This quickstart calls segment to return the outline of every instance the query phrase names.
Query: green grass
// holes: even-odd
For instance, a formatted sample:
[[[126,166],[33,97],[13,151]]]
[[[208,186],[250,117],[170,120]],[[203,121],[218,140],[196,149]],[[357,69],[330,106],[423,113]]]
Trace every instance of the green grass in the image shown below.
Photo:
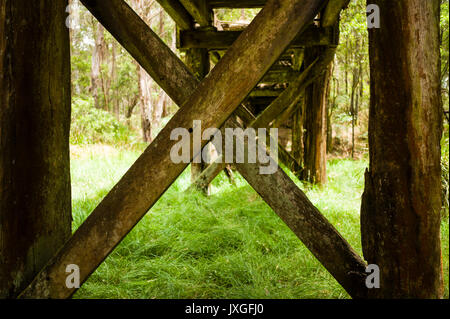
[[[76,294],[74,298],[349,298],[346,293],[286,226],[245,182],[240,176],[236,176],[237,186],[231,186],[222,173],[213,183],[213,194],[208,198],[197,192],[184,192],[191,182],[188,168],[149,212],[87,281]],[[363,176],[367,161],[335,160],[329,162],[328,172],[329,184],[323,189],[302,185],[311,200],[335,226],[357,251],[361,254],[359,223],[360,200],[363,188]],[[126,171],[139,155],[139,150],[119,150],[102,155],[95,151],[72,159],[72,172],[74,229],[76,229]],[[448,218],[442,225],[442,232],[446,297],[448,297]]]

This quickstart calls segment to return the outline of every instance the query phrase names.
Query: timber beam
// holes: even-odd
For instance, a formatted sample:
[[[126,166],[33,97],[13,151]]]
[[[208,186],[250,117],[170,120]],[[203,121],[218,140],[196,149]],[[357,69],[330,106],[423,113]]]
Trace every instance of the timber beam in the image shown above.
[[[238,115],[247,127],[260,128],[277,127],[279,119],[287,114],[292,114],[299,104],[299,101],[306,87],[312,83],[325,72],[327,67],[334,57],[336,48],[330,47],[323,51],[320,56],[307,67],[296,80],[275,99],[270,104],[256,119],[249,111],[244,110]],[[194,183],[200,187],[205,184],[209,184],[224,168],[224,164],[216,161],[203,171]],[[292,161],[290,157],[285,154],[284,149],[279,147],[280,159],[298,178],[297,174],[303,170],[296,160]]]
[[[180,30],[189,30],[193,28],[194,24],[193,18],[190,14],[181,3],[177,0],[156,0],[160,5],[174,21]]]
[[[249,97],[277,97],[284,91],[281,89],[254,89],[249,95]]]
[[[192,83],[189,87],[179,86],[183,81],[175,81],[173,85],[178,85],[177,104],[182,106],[143,153],[88,217],[58,253],[37,276],[26,290],[21,294],[21,298],[68,298],[78,289],[66,287],[66,265],[77,264],[80,270],[80,282],[83,283],[157,201],[183,171],[189,163],[173,163],[169,151],[178,143],[170,138],[174,130],[181,127],[193,132],[193,121],[201,121],[203,128],[220,127],[244,99],[294,38],[296,34],[310,22],[322,8],[323,4],[322,0],[270,0],[207,77],[200,84],[190,72],[185,80]],[[122,29],[131,29],[130,18],[135,19],[134,15],[123,16],[119,13],[127,10],[124,0],[82,0],[91,11],[114,36]],[[160,56],[146,66],[151,66],[162,61],[176,67],[158,75],[159,80],[173,73],[177,76],[185,75],[184,69],[179,71],[176,66],[181,62],[173,53]],[[125,47],[135,48],[144,37],[153,37],[153,33],[148,31],[143,33],[134,32],[129,42],[123,42]],[[154,41],[155,46],[148,49],[164,52],[166,45],[162,42]],[[354,262],[344,264],[360,274],[360,267],[353,268]],[[126,26],[117,27],[117,20],[126,22]],[[165,81],[161,81],[163,89],[170,85]],[[208,141],[202,141],[200,148],[204,147]],[[152,72],[165,70],[156,67]],[[190,161],[197,154],[191,152]],[[344,255],[352,255],[351,251],[345,251]],[[333,246],[336,240],[329,241]]]
[[[228,49],[240,35],[244,31],[224,31],[202,30],[187,30],[185,31],[180,31],[177,48],[181,50],[192,48],[202,48],[210,50],[221,50]],[[290,48],[299,48],[315,46],[324,46],[334,44],[335,31],[333,27],[321,28],[311,25],[307,29],[296,37],[291,43]]]
[[[289,83],[293,82],[297,79],[298,79],[302,72],[296,71],[289,67],[284,67],[286,68],[280,68],[270,69],[264,76],[261,80],[260,83],[271,83],[276,84]]]
[[[244,178],[312,253],[349,294],[352,298],[367,298],[368,290],[365,283],[366,275],[366,265],[364,261],[335,228],[320,212],[282,169],[278,167],[274,174],[264,175],[260,174],[260,167],[265,165],[260,162],[258,157],[256,164],[248,163],[236,163],[235,167]],[[226,127],[239,127],[238,123],[231,119],[226,123]],[[244,143],[244,150],[248,150],[248,140],[238,138],[237,143]]]
[[[366,273],[365,272],[366,264],[334,227],[309,200],[306,196],[280,167],[272,174],[265,175],[260,173],[260,167],[265,166],[257,158],[255,163],[239,163],[233,164],[239,172],[261,197],[304,244],[353,298],[366,298],[368,290],[365,284]],[[212,174],[214,170],[218,173],[223,169],[217,160],[204,171]],[[223,127],[244,129],[232,116]],[[237,145],[244,144],[244,150],[248,151],[248,141],[237,135]],[[225,136],[225,140],[230,137]],[[244,153],[244,158],[248,157]]]
[[[213,15],[212,11],[209,7],[206,0],[179,0],[184,7],[194,19],[201,27],[209,27],[211,24]]]
[[[324,11],[323,16],[321,19],[321,26],[324,27],[330,27],[334,25],[338,21],[340,13],[345,7],[349,4],[350,0],[329,0],[329,1]]]

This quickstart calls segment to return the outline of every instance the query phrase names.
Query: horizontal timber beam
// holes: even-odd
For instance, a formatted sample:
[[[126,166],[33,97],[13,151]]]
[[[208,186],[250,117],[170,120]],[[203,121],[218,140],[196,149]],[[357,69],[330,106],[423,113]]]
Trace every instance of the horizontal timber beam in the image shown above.
[[[249,95],[249,97],[278,97],[283,91],[284,90],[276,89],[254,89]]]
[[[243,31],[216,31],[189,30],[185,31],[181,31],[179,35],[179,43],[177,43],[179,49],[202,48],[212,50],[228,49]],[[324,45],[323,46],[334,44],[334,28],[330,27],[324,28],[318,28],[311,24],[308,28],[293,40],[290,46],[292,48],[299,48]]]
[[[68,298],[78,289],[66,287],[66,265],[77,264],[80,270],[80,280],[82,284],[157,201],[189,164],[174,163],[170,156],[170,150],[178,143],[170,138],[174,130],[181,127],[192,130],[193,121],[201,121],[203,128],[220,127],[233,112],[287,47],[299,31],[307,25],[322,8],[322,0],[270,0],[205,79],[199,84],[193,75],[177,69],[179,59],[172,54],[163,54],[165,44],[147,39],[155,36],[150,32],[140,33],[128,42],[123,42],[126,49],[144,45],[136,43],[145,39],[144,43],[151,42],[156,46],[149,48],[162,54],[147,66],[154,67],[155,63],[162,61],[176,67],[170,70],[158,67],[150,71],[162,71],[157,78],[161,80],[172,73],[177,76],[188,76],[181,81],[174,82],[178,87],[179,93],[174,95],[181,99],[175,102],[182,106],[143,153],[88,217],[69,240],[22,294],[21,298]],[[122,34],[117,29],[117,21],[124,21],[119,28],[130,29],[129,21],[137,18],[133,15],[121,16],[126,4],[123,0],[82,0],[96,17],[100,17],[104,26],[113,34]],[[187,87],[182,86],[182,82],[193,82]],[[164,81],[160,81],[165,86],[170,86]],[[208,142],[202,141],[201,148]],[[190,154],[190,160],[197,154]],[[278,37],[268,36],[274,34]]]
[[[261,80],[260,83],[290,83],[295,81],[301,75],[301,71],[295,71],[291,68],[288,67],[284,69],[286,70],[275,70],[267,72]]]
[[[325,72],[327,67],[334,57],[336,48],[331,47],[326,50],[302,72],[298,78],[274,100],[270,104],[256,119],[249,111],[244,110],[237,115],[242,119],[247,127],[261,128],[278,127],[270,125],[274,122],[277,122],[280,115],[284,115],[288,112],[292,112],[299,105],[298,103],[306,87],[312,83]],[[202,173],[194,183],[200,189],[204,184],[209,185],[213,180],[224,168],[224,163],[217,161],[208,166],[206,170]],[[279,147],[280,160],[295,174],[301,171],[301,168],[296,161],[291,161],[291,157],[286,155],[283,149]]]

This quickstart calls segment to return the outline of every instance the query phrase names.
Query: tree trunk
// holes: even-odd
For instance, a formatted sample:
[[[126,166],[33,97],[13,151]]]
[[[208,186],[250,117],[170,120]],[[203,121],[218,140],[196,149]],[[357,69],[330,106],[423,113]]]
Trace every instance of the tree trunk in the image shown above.
[[[152,140],[152,99],[151,95],[152,87],[152,80],[145,70],[140,66],[138,66],[139,85],[140,99],[140,105],[141,125],[142,133],[144,142],[150,143]]]
[[[149,143],[152,141],[153,117],[154,108],[152,96],[152,84],[153,80],[143,67],[137,64],[138,71],[140,102],[141,128],[144,142]],[[144,1],[140,0],[133,0],[133,5],[136,11],[140,16],[143,21],[148,24],[150,10],[146,5]]]
[[[154,104],[153,117],[153,122],[154,126],[159,126],[164,113],[164,108],[166,97],[166,95],[163,89],[159,89],[159,93],[157,98]],[[164,30],[164,10],[160,10],[159,15],[159,33],[158,31],[159,36],[163,38]]]
[[[304,169],[301,177],[306,181],[320,185],[326,184],[327,180],[326,169],[326,118],[327,88],[329,81],[329,69],[324,74],[319,77],[316,81],[307,88],[305,94],[304,147]],[[317,50],[324,50],[321,48],[317,49],[310,49],[306,51],[305,60],[307,64],[311,62],[314,57],[317,56]]]
[[[99,98],[99,91],[102,87],[101,70],[101,65],[103,60],[104,52],[104,30],[103,26],[99,23],[95,23],[96,27],[95,36],[95,42],[92,56],[91,75],[91,90],[94,100],[94,104],[95,108],[102,108]]]
[[[441,192],[440,143],[442,128],[442,113],[440,107],[439,26],[439,0],[399,0],[394,2],[389,0],[369,0],[380,7],[382,28],[369,30],[369,43],[371,83],[370,117],[369,126],[370,167],[365,176],[365,188],[361,210],[361,230],[364,256],[369,263],[378,265],[380,270],[380,289],[371,289],[372,296],[382,298],[442,298],[442,283],[440,229]]]
[[[110,83],[110,87],[113,86],[113,93],[111,97],[113,106],[113,112],[117,120],[120,120],[120,114],[119,97],[117,93],[116,83],[117,69],[117,65],[116,48],[117,44],[115,40],[113,39],[112,43],[111,62],[111,70]]]
[[[65,24],[67,1],[50,1],[5,0],[0,2],[0,265],[0,298],[14,298],[25,288],[41,269],[65,242],[71,234],[71,197],[69,157],[70,99],[70,54],[69,31]]]
[[[351,155],[354,160],[355,157],[355,127],[357,123],[358,113],[358,100],[359,94],[357,91],[361,75],[362,68],[360,62],[358,68],[356,65],[353,67],[352,76],[351,100],[350,101],[350,111],[352,119],[352,146]],[[359,41],[357,41],[355,51],[358,52],[359,50]],[[355,59],[360,59],[363,57],[357,56]]]

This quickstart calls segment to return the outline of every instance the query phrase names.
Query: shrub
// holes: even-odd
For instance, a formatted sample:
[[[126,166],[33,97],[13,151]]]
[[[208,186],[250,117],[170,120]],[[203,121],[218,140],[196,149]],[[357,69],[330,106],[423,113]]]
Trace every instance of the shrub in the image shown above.
[[[137,142],[137,139],[133,131],[126,126],[117,121],[115,117],[107,111],[94,108],[92,98],[82,99],[84,98],[74,97],[72,104],[72,113],[70,137],[70,144],[94,144],[96,143],[122,145],[127,144],[133,144]]]

